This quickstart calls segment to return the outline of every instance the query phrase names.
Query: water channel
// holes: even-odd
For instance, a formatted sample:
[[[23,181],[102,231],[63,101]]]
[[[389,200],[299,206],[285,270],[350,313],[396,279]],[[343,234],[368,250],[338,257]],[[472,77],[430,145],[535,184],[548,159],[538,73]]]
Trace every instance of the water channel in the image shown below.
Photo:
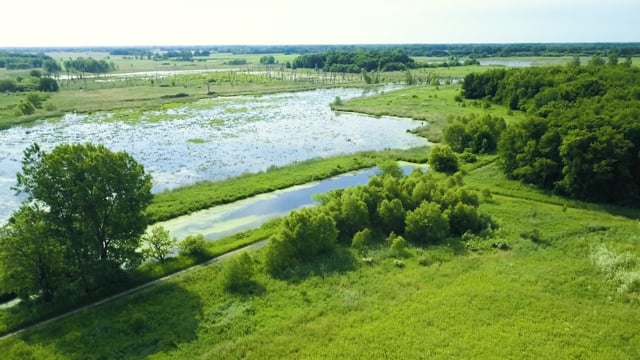
[[[135,110],[89,114],[68,114],[61,119],[40,121],[29,125],[14,127],[0,132],[0,224],[5,222],[13,211],[18,208],[22,198],[15,196],[12,190],[24,150],[35,141],[47,152],[61,143],[100,143],[115,151],[126,151],[139,161],[153,177],[153,191],[157,192],[205,180],[219,180],[247,173],[265,170],[271,166],[279,166],[316,157],[323,157],[366,150],[381,150],[387,148],[404,148],[426,145],[427,141],[406,132],[422,124],[418,121],[385,117],[376,118],[357,114],[342,114],[331,111],[329,105],[338,96],[343,99],[371,95],[376,91],[353,88],[335,88],[291,93],[207,99],[162,110],[139,112]],[[391,86],[377,91],[389,91]]]
[[[312,195],[325,193],[331,190],[345,188],[367,184],[370,178],[379,171],[375,168],[363,170],[344,174],[317,182],[310,183],[256,196],[229,204],[215,207],[176,218],[157,224],[162,226],[180,240],[189,235],[203,234],[206,240],[213,241],[246,230],[258,227],[262,224],[271,219],[285,216],[292,211],[317,204]],[[417,165],[405,165],[401,166],[405,174],[410,173]]]

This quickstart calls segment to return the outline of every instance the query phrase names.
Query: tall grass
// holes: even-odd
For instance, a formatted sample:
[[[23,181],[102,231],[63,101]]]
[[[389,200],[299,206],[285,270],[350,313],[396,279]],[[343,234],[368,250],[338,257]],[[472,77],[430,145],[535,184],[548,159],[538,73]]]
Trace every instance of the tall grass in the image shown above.
[[[224,264],[215,264],[195,270],[119,300],[0,342],[0,351],[10,358],[36,357],[40,359],[71,358],[95,359],[99,358],[160,359],[209,358],[285,359],[316,358],[334,359],[357,358],[489,358],[600,358],[633,359],[639,356],[640,342],[636,321],[640,298],[636,289],[619,294],[618,285],[596,264],[627,264],[606,269],[629,269],[640,253],[636,221],[595,209],[570,208],[536,199],[541,193],[530,189],[521,189],[517,197],[494,194],[491,201],[481,204],[481,210],[496,219],[500,226],[493,239],[454,239],[441,246],[422,248],[408,247],[402,259],[404,267],[395,266],[396,254],[385,246],[371,249],[367,255],[373,262],[358,261],[354,269],[323,273],[315,272],[290,280],[277,280],[259,271],[254,279],[265,291],[252,295],[234,295],[224,290],[221,278]],[[520,235],[538,228],[541,243]],[[490,245],[497,241],[508,243],[510,250],[499,250]],[[464,179],[473,184],[476,173],[472,172]],[[261,257],[259,249],[254,256],[260,269]],[[463,247],[465,241],[475,241],[473,247]],[[313,265],[320,269],[324,259]]]

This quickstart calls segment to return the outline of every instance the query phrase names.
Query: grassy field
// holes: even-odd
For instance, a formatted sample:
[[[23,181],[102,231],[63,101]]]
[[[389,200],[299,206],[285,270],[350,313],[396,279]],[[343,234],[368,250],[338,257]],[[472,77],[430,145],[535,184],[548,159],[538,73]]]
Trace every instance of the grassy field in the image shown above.
[[[471,101],[462,99],[458,102],[453,100],[462,93],[460,85],[445,85],[441,86],[421,85],[365,98],[358,98],[345,101],[338,105],[334,103],[331,108],[341,111],[365,113],[376,116],[397,116],[426,121],[425,126],[418,133],[433,142],[440,142],[443,127],[458,116],[467,116],[473,114],[483,115],[487,114],[502,117],[509,123],[523,119],[524,113],[517,111],[511,111],[504,106],[491,105],[482,101]]]
[[[224,263],[202,268],[108,304],[0,342],[0,350],[10,358],[67,359],[96,359],[107,358],[150,359],[215,358],[283,359],[316,358],[334,359],[353,358],[599,358],[632,359],[640,357],[640,336],[636,330],[640,298],[637,292],[621,292],[619,285],[609,273],[598,270],[598,249],[603,243],[613,254],[628,252],[636,261],[640,256],[637,221],[602,211],[562,206],[537,200],[542,194],[532,190],[521,190],[517,197],[494,194],[492,200],[481,205],[481,210],[495,218],[501,226],[492,240],[471,239],[473,252],[457,239],[436,247],[410,249],[403,269],[394,265],[395,256],[384,246],[369,253],[375,260],[375,265],[365,265],[354,252],[355,267],[345,271],[327,271],[296,281],[276,280],[261,272],[256,275],[257,288],[253,295],[233,295],[224,291],[220,280]],[[471,172],[465,178],[467,182],[497,174],[490,165]],[[496,240],[509,244],[510,250],[494,250],[490,244]],[[538,228],[541,236],[535,242],[521,235]],[[259,262],[261,255],[258,251],[253,257]],[[499,188],[487,183],[493,192]]]

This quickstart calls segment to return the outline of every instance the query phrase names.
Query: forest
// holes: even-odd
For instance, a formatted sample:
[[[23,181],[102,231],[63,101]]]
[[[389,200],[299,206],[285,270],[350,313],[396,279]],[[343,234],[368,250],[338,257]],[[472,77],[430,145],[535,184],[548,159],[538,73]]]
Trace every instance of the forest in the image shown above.
[[[463,85],[463,95],[468,99],[484,99],[517,110],[525,111],[528,116],[526,120],[508,127],[501,136],[498,147],[502,168],[509,177],[533,184],[557,193],[580,199],[605,202],[630,203],[637,202],[640,192],[640,92],[640,69],[632,66],[629,58],[621,62],[613,55],[607,61],[595,55],[586,65],[582,66],[577,60],[564,67],[535,67],[523,69],[495,70],[466,76]]]

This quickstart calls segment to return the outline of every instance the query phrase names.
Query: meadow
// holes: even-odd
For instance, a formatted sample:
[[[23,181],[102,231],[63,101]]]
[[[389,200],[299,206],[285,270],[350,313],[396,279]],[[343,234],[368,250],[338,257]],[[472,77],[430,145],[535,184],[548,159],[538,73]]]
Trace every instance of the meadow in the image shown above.
[[[352,267],[332,267],[332,258],[321,258],[309,266],[312,270],[305,276],[292,280],[274,279],[259,270],[254,277],[256,286],[250,294],[235,294],[225,291],[221,282],[225,261],[192,271],[112,302],[0,342],[0,349],[11,358],[66,359],[127,358],[131,359],[214,358],[290,359],[297,358],[542,358],[602,358],[633,359],[640,355],[640,337],[635,330],[639,298],[637,293],[623,290],[613,271],[633,271],[640,253],[637,235],[637,220],[576,204],[568,207],[544,201],[546,195],[534,190],[523,190],[515,197],[496,194],[500,187],[488,183],[484,186],[495,194],[481,204],[480,210],[496,219],[500,226],[492,239],[451,239],[445,244],[423,248],[410,247],[402,258],[384,246],[372,249],[367,255],[375,260],[373,264],[363,262],[359,253],[350,253]],[[627,269],[601,267],[608,257],[625,255],[636,262]],[[472,183],[476,177],[499,176],[490,166],[470,170],[464,181]],[[260,270],[262,254],[259,250],[252,254]],[[498,241],[509,245],[503,251],[491,246]],[[523,236],[538,228],[537,238]],[[402,268],[395,266],[397,258],[405,264]]]

